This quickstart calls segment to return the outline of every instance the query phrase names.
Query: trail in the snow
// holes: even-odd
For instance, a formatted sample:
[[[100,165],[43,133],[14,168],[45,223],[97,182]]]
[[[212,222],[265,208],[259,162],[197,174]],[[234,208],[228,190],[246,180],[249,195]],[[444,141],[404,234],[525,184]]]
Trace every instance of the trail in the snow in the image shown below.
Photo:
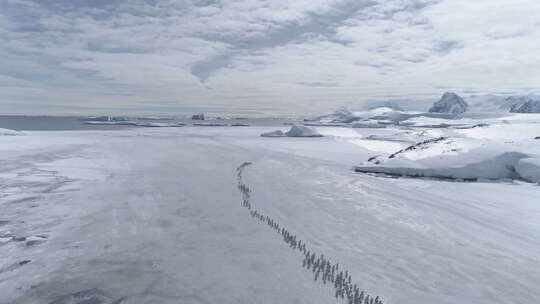
[[[334,263],[327,257],[322,254],[317,254],[312,250],[307,249],[306,243],[299,239],[295,234],[291,233],[272,218],[263,214],[255,209],[252,205],[251,200],[251,189],[244,183],[242,175],[244,168],[253,164],[250,162],[245,162],[237,168],[237,176],[238,188],[242,195],[242,207],[246,208],[250,211],[250,215],[261,223],[265,223],[271,228],[282,236],[284,242],[288,244],[292,249],[297,250],[304,256],[301,266],[313,272],[315,281],[321,282],[325,285],[328,284],[334,288],[336,299],[345,299],[348,304],[383,304],[382,300],[379,296],[373,297],[360,290],[356,283],[354,285],[351,275],[348,270],[340,269],[339,263]]]

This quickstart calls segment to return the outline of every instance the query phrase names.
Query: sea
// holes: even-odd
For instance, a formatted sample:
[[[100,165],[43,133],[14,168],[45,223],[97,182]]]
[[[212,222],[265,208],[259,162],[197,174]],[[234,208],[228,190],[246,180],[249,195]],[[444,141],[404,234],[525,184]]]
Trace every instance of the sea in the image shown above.
[[[31,131],[94,130],[123,130],[133,128],[140,128],[140,126],[124,125],[110,125],[88,124],[86,123],[93,118],[77,116],[34,116],[12,115],[0,115],[0,128],[22,131]],[[283,118],[244,118],[240,117],[232,118],[214,118],[203,120],[192,120],[188,118],[170,118],[140,117],[126,117],[130,121],[143,124],[148,123],[164,123],[171,124],[181,122],[189,126],[195,124],[222,124],[226,125],[239,124],[246,124],[250,126],[280,126],[294,123],[298,120]]]

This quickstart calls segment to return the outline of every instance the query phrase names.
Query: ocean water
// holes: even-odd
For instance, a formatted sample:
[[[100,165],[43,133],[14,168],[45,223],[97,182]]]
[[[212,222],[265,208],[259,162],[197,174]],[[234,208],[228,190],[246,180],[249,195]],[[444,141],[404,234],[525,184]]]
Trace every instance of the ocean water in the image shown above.
[[[138,128],[138,126],[120,125],[93,125],[85,124],[86,117],[76,116],[18,116],[0,115],[0,128],[10,129],[20,131],[42,131],[65,130],[119,130],[133,128]],[[156,120],[146,119],[130,118],[130,121],[145,123],[153,122],[162,123],[169,123],[182,122],[189,126],[195,123],[217,123],[229,125],[235,123],[244,123],[253,126],[283,126],[284,123],[291,123],[295,120],[278,118],[249,118],[242,119],[238,118],[226,119],[210,119],[202,121],[187,119]]]

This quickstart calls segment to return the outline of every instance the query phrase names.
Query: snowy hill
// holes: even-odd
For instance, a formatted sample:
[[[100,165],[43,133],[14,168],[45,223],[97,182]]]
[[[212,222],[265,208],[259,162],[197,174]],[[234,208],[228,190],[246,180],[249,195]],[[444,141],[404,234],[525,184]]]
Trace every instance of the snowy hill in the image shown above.
[[[450,92],[445,92],[439,101],[435,102],[428,112],[435,113],[453,113],[455,114],[459,113],[463,113],[468,109],[468,105],[461,97],[454,93]]]
[[[431,131],[427,139],[418,138],[416,142],[392,152],[379,153],[371,157],[366,161],[355,167],[356,171],[361,172],[382,173],[399,176],[426,177],[473,180],[482,179],[518,179],[537,183],[540,178],[540,172],[538,164],[540,147],[538,141],[533,139],[536,133],[534,124],[539,115],[510,114],[503,121],[496,118],[474,122],[470,119],[460,119],[455,122],[459,124],[440,127],[438,131]],[[421,120],[415,126],[426,125],[423,121],[433,122],[433,118],[418,117],[411,120]],[[402,140],[407,138],[403,135],[393,136],[387,139]]]

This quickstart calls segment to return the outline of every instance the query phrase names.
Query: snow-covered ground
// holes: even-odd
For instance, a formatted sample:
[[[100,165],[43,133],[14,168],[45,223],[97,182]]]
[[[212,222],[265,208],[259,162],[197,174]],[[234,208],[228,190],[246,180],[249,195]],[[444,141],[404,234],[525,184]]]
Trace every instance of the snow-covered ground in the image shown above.
[[[514,166],[525,176],[535,175],[539,164],[533,156],[539,154],[537,116],[517,116],[494,120],[470,121],[448,128],[390,126],[383,128],[314,127],[324,138],[266,138],[259,135],[276,127],[152,128],[112,131],[86,131],[24,132],[23,136],[0,136],[0,303],[64,303],[63,296],[86,290],[95,295],[93,303],[205,303],[347,303],[334,297],[334,289],[315,281],[311,272],[302,267],[302,255],[285,244],[275,232],[255,220],[241,207],[242,195],[237,189],[236,168],[244,162],[253,162],[243,170],[243,181],[251,190],[251,204],[286,227],[318,253],[322,253],[348,271],[361,289],[383,298],[384,303],[540,303],[540,202],[540,186],[518,179],[481,180],[477,182],[455,182],[430,179],[392,178],[354,172],[353,168],[376,155],[381,167],[397,159],[400,167],[417,168],[439,159],[439,167],[482,160],[478,149],[499,153],[512,152],[526,154]],[[405,150],[421,142],[442,137],[446,138],[423,149]],[[452,139],[449,150],[437,144]],[[471,127],[484,122],[489,126]]]

